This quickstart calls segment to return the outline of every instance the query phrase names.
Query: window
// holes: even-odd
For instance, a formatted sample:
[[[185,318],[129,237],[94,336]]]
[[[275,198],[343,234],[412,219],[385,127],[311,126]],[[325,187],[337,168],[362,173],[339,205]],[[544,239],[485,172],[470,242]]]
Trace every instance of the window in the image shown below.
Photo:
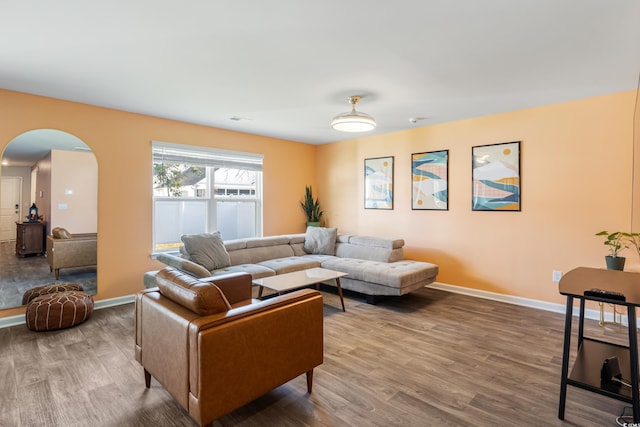
[[[260,236],[262,231],[262,155],[200,147],[187,146],[153,141],[152,145],[153,159],[153,252],[174,251],[181,245],[181,235],[186,234],[212,232],[219,230],[224,240]]]

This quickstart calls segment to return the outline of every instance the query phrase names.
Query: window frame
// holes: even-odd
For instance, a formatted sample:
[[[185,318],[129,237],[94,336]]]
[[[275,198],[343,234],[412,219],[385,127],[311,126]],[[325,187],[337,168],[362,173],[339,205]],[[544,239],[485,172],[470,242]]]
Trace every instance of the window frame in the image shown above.
[[[219,202],[253,202],[255,206],[255,233],[256,237],[262,236],[263,215],[263,186],[262,165],[264,156],[260,154],[219,149],[218,148],[194,146],[156,141],[152,141],[152,172],[151,176],[152,188],[152,256],[159,253],[176,252],[177,248],[158,249],[156,241],[156,201],[204,201],[206,208],[206,220],[205,229],[207,233],[217,230],[217,207]],[[207,196],[203,197],[193,196],[156,196],[154,192],[154,181],[155,173],[153,165],[161,158],[169,163],[206,167],[205,176],[207,180]],[[256,172],[255,195],[218,196],[215,192],[215,171],[220,168],[228,168],[246,170],[252,170]]]

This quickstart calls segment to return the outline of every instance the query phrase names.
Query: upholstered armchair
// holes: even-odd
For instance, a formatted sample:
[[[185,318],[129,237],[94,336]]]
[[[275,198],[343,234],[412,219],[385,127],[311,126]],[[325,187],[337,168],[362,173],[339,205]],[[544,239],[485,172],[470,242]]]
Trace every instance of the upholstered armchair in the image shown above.
[[[136,298],[135,358],[144,368],[146,386],[149,387],[153,376],[187,411],[201,426],[206,425],[300,375],[306,372],[307,390],[311,394],[314,368],[323,362],[323,302],[320,292],[306,289],[261,301],[251,299],[251,276],[246,273],[237,273],[206,279],[197,279],[169,266],[156,274],[158,287],[141,291]]]

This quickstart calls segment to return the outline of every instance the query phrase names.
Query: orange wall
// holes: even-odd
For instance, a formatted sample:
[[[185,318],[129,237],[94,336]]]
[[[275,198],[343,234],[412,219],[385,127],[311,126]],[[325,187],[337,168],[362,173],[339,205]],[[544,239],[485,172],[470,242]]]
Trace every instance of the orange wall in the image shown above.
[[[299,205],[306,184],[315,185],[316,165],[315,160],[316,146],[235,132],[53,99],[0,90],[0,153],[14,137],[29,130],[47,128],[69,132],[84,141],[94,152],[98,165],[98,292],[95,298],[99,300],[133,294],[143,288],[142,277],[144,272],[160,268],[161,264],[150,259],[152,240],[151,141],[155,140],[199,146],[208,146],[264,154],[264,218],[263,231],[265,235],[300,232],[305,230],[305,217]],[[23,308],[0,310],[0,318],[25,313]]]
[[[552,279],[552,270],[567,271],[578,266],[604,267],[604,257],[607,253],[602,239],[593,235],[600,230],[631,231],[634,90],[605,96],[430,126],[384,135],[366,137],[319,146],[317,169],[326,172],[318,175],[319,196],[329,225],[338,227],[339,231],[384,236],[398,236],[405,239],[405,257],[433,262],[440,266],[439,282],[550,302],[564,303]],[[471,146],[521,140],[522,212],[471,212]],[[449,149],[449,211],[411,211],[411,153]],[[382,156],[395,156],[394,187],[394,210],[365,210],[363,200],[363,159]],[[640,267],[637,254],[630,250],[624,253],[632,269]]]
[[[324,221],[344,232],[404,237],[406,257],[434,262],[440,265],[439,282],[552,302],[564,303],[551,279],[552,270],[567,271],[577,266],[603,267],[606,250],[596,232],[602,230],[629,230],[631,225],[633,137],[632,126],[635,92],[622,93],[368,137],[319,146],[274,139],[0,90],[0,152],[17,134],[44,127],[66,131],[82,139],[96,154],[99,175],[98,206],[98,300],[132,294],[141,289],[143,272],[161,267],[150,258],[151,236],[151,140],[216,147],[264,154],[264,235],[304,231],[304,216],[298,205],[307,184],[312,184],[325,212]],[[522,212],[471,212],[471,146],[522,140]],[[449,149],[449,211],[411,211],[410,153]],[[363,162],[366,157],[395,156],[395,192],[394,211],[363,209]],[[626,252],[631,269],[640,269],[639,257],[631,251]],[[0,310],[0,317],[23,313],[23,309]]]

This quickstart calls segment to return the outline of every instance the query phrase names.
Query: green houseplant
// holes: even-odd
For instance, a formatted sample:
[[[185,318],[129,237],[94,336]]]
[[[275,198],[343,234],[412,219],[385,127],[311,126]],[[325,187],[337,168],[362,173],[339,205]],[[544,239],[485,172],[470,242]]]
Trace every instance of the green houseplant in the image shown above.
[[[636,233],[631,232],[633,233],[626,233],[626,239],[629,243],[631,246],[635,248],[637,252],[639,257],[640,257],[640,233],[636,232]]]
[[[320,226],[320,220],[323,214],[323,210],[320,210],[319,202],[317,198],[314,200],[311,186],[306,186],[304,199],[300,204],[305,213],[307,217],[307,225],[312,226]]]
[[[624,232],[614,232],[610,233],[604,230],[595,234],[598,236],[605,236],[604,245],[609,246],[610,254],[605,257],[607,266],[607,269],[614,270],[618,270],[623,271],[626,258],[618,255],[623,250],[629,248],[626,244],[628,238],[632,235]]]

